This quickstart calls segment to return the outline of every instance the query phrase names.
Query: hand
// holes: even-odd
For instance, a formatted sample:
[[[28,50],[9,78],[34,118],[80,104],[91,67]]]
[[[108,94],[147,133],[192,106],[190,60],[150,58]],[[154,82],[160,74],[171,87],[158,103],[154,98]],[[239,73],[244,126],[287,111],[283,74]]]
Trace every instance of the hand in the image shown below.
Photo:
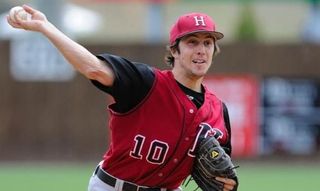
[[[231,191],[235,188],[236,184],[237,184],[235,180],[222,177],[216,177],[216,181],[217,180],[223,183],[224,183],[224,187],[223,191]]]
[[[7,17],[7,21],[13,28],[22,29],[33,31],[38,31],[39,33],[42,29],[43,30],[45,24],[49,22],[48,21],[45,15],[41,12],[29,6],[25,5],[22,5],[23,8],[27,13],[31,15],[31,19],[25,20],[22,19],[17,16],[17,14],[14,15],[14,18],[11,18],[8,14]]]

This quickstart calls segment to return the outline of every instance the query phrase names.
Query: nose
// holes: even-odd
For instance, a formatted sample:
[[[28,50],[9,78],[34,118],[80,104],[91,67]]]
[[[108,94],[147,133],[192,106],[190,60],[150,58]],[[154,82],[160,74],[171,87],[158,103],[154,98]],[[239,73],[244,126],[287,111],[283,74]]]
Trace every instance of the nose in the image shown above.
[[[197,54],[200,55],[205,54],[205,45],[203,43],[199,43],[199,45],[197,47]]]

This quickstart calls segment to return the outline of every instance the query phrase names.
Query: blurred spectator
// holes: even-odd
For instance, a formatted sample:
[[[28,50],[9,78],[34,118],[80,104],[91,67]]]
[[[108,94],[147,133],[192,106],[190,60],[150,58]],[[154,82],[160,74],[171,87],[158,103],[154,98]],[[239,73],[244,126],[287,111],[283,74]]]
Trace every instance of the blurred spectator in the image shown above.
[[[303,29],[302,38],[305,41],[311,43],[320,43],[320,0],[309,0],[310,4],[310,11]]]

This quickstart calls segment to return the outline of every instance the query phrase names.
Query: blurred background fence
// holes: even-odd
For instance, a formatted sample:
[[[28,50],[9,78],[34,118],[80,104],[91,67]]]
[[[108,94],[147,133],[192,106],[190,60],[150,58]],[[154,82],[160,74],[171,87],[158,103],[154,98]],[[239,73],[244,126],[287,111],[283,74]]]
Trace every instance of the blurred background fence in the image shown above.
[[[142,0],[131,1],[93,0],[23,1],[1,0],[0,5],[1,16],[0,27],[0,88],[0,161],[25,160],[98,160],[108,146],[108,119],[107,106],[110,101],[109,97],[95,88],[88,80],[74,72],[54,49],[41,35],[12,29],[6,24],[5,17],[10,7],[24,3],[33,5],[46,13],[49,19],[70,36],[96,54],[108,52],[164,69],[168,67],[163,62],[170,26],[179,15],[192,11],[202,11],[212,16],[218,25],[218,30],[224,33],[226,37],[220,43],[221,53],[216,58],[205,82],[229,107],[233,132],[233,144],[235,148],[235,157],[239,159],[274,156],[296,156],[308,158],[318,156],[320,152],[320,25],[320,6],[317,0],[246,1],[190,0]]]

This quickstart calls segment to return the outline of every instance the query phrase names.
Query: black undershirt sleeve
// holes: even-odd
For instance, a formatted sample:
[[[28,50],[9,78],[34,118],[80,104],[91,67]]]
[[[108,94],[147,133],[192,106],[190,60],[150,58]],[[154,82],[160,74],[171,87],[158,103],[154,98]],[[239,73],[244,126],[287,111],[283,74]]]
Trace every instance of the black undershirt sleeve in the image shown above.
[[[224,120],[226,127],[227,130],[229,135],[229,138],[226,144],[224,145],[227,149],[226,148],[226,153],[231,156],[232,151],[231,138],[231,128],[229,115],[227,107],[225,103],[223,103],[223,114]]]
[[[107,54],[104,54],[97,56],[100,59],[105,61],[112,69],[115,75],[115,79],[113,85],[109,87],[102,84],[95,80],[91,80],[94,85],[101,90],[109,94],[114,98],[115,102],[111,108],[118,112],[124,113],[132,109],[142,101],[152,87],[155,77],[153,70],[150,66],[140,63],[132,62],[124,58],[118,56]]]

